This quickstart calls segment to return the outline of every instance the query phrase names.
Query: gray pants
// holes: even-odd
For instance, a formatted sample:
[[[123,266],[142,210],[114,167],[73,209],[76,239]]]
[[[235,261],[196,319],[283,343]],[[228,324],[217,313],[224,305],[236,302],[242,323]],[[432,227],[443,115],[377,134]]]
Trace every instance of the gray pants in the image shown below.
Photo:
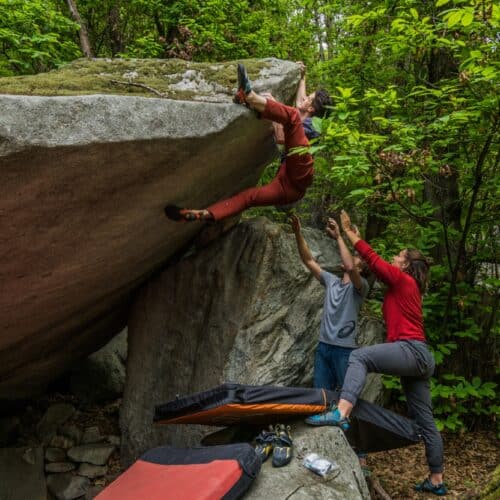
[[[434,371],[435,363],[432,355],[424,342],[416,341],[397,341],[397,342],[373,345],[354,350],[350,356],[346,374],[340,397],[355,405],[365,383],[367,373],[372,372],[400,376],[408,407],[408,414],[421,428],[426,451],[427,462],[432,473],[440,473],[443,469],[443,444],[441,436],[435,424],[432,412],[432,406],[429,380]]]

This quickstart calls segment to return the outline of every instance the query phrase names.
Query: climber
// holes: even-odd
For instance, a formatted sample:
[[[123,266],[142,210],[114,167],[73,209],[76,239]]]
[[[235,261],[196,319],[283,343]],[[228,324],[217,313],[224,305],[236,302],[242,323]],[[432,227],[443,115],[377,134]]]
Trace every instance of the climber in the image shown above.
[[[245,68],[242,64],[238,64],[238,90],[234,102],[245,105],[259,113],[261,118],[271,120],[283,126],[284,145],[287,156],[282,162],[277,174],[272,182],[261,187],[254,187],[246,190],[228,199],[217,202],[204,210],[183,209],[173,205],[166,205],[165,212],[170,219],[180,221],[213,220],[218,221],[238,214],[250,207],[255,206],[286,205],[300,200],[304,195],[307,189],[312,183],[314,170],[312,154],[292,152],[293,148],[307,148],[309,144],[305,130],[311,128],[310,120],[312,116],[324,116],[331,101],[327,91],[319,90],[308,96],[304,94],[298,102],[299,108],[289,107],[274,100],[271,96],[267,98],[254,92]],[[305,83],[301,83],[298,90],[305,89]],[[279,137],[280,132],[275,128]],[[281,138],[277,137],[278,143]]]
[[[400,376],[402,386],[410,415],[420,427],[425,447],[430,474],[427,478],[414,487],[418,491],[442,496],[447,493],[447,488],[443,481],[443,441],[433,418],[430,388],[430,378],[434,372],[435,362],[427,344],[424,329],[422,310],[422,297],[428,281],[429,263],[419,250],[406,248],[394,257],[391,263],[384,261],[353,229],[349,215],[343,210],[341,216],[341,225],[347,237],[375,275],[387,286],[383,306],[383,314],[387,329],[387,343],[363,347],[354,351],[350,357],[348,366],[338,405],[333,405],[329,411],[315,416],[316,425],[336,425],[347,431],[349,427],[349,417],[364,386],[367,374],[371,372]]]
[[[322,269],[313,256],[301,232],[300,220],[296,215],[292,215],[290,219],[292,229],[295,235],[298,249],[302,261],[314,276],[325,288],[325,295],[320,330],[319,342],[315,356],[313,382],[315,388],[322,388],[330,390],[338,390],[342,387],[349,357],[352,351],[357,347],[356,340],[359,308],[367,295],[369,288],[368,282],[361,275],[364,268],[364,262],[358,257],[353,257],[341,235],[336,221],[332,218],[328,219],[326,231],[329,236],[337,241],[339,251],[342,262],[343,277],[339,278],[333,274]]]
[[[342,262],[343,274],[342,279],[322,269],[313,256],[301,232],[300,220],[296,215],[292,215],[290,219],[292,229],[295,235],[299,253],[304,264],[325,288],[325,295],[320,330],[319,342],[315,353],[313,379],[314,388],[323,388],[329,390],[340,390],[343,385],[350,355],[357,347],[356,338],[358,331],[358,316],[360,308],[368,293],[369,287],[367,280],[362,276],[367,270],[366,264],[357,256],[353,257],[342,237],[337,222],[329,217],[326,229],[327,234],[337,241],[338,248]],[[365,475],[369,473],[366,454],[361,450],[356,450],[361,467]],[[306,424],[317,425],[318,415],[314,415],[306,418]]]

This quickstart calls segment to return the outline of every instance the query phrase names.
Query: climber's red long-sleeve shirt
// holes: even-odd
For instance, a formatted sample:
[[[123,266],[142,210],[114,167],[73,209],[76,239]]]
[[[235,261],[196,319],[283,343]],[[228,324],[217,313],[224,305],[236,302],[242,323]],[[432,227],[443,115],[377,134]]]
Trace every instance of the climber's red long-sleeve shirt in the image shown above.
[[[422,300],[417,283],[413,277],[385,261],[373,250],[367,242],[361,240],[356,243],[355,248],[368,265],[371,270],[380,280],[388,285],[382,308],[387,330],[387,342],[393,342],[399,340],[413,340],[426,341],[424,330],[422,310]]]

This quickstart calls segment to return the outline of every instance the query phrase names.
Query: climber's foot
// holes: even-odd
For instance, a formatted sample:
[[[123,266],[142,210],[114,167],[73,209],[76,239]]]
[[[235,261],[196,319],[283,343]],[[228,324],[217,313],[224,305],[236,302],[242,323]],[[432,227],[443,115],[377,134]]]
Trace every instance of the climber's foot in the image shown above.
[[[236,104],[243,104],[248,106],[247,100],[247,96],[252,90],[252,86],[244,65],[239,63],[237,68],[238,82],[238,88],[233,100]]]
[[[206,210],[201,210],[183,209],[175,205],[167,205],[164,209],[165,215],[170,219],[176,221],[199,221],[212,220],[213,218],[210,213]]]

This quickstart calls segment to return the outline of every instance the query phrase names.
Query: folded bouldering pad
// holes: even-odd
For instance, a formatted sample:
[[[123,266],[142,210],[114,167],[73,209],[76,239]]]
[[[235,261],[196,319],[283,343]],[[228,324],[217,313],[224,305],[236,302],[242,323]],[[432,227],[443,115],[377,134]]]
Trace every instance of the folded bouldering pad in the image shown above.
[[[178,424],[183,423],[222,426],[245,423],[252,424],[266,423],[325,411],[331,403],[327,396],[327,391],[320,389],[287,387],[269,386],[253,386],[227,383],[209,390],[171,401],[155,407],[154,422],[161,424]]]
[[[224,384],[215,388],[171,401],[155,407],[154,421],[159,424],[199,424],[219,426],[244,425],[259,425],[278,422],[326,411],[334,402],[338,401],[338,393],[321,389],[269,386],[252,386],[236,384]],[[373,452],[399,448],[420,442],[420,430],[414,421],[379,406],[360,399],[351,414],[351,426],[346,435],[352,446],[358,451]]]
[[[227,445],[184,449],[165,446],[153,449],[147,452],[97,496],[96,500],[136,500],[140,499],[155,500],[213,500],[218,499],[231,500],[241,498],[250,486],[260,470],[261,461],[252,447],[245,443]]]

